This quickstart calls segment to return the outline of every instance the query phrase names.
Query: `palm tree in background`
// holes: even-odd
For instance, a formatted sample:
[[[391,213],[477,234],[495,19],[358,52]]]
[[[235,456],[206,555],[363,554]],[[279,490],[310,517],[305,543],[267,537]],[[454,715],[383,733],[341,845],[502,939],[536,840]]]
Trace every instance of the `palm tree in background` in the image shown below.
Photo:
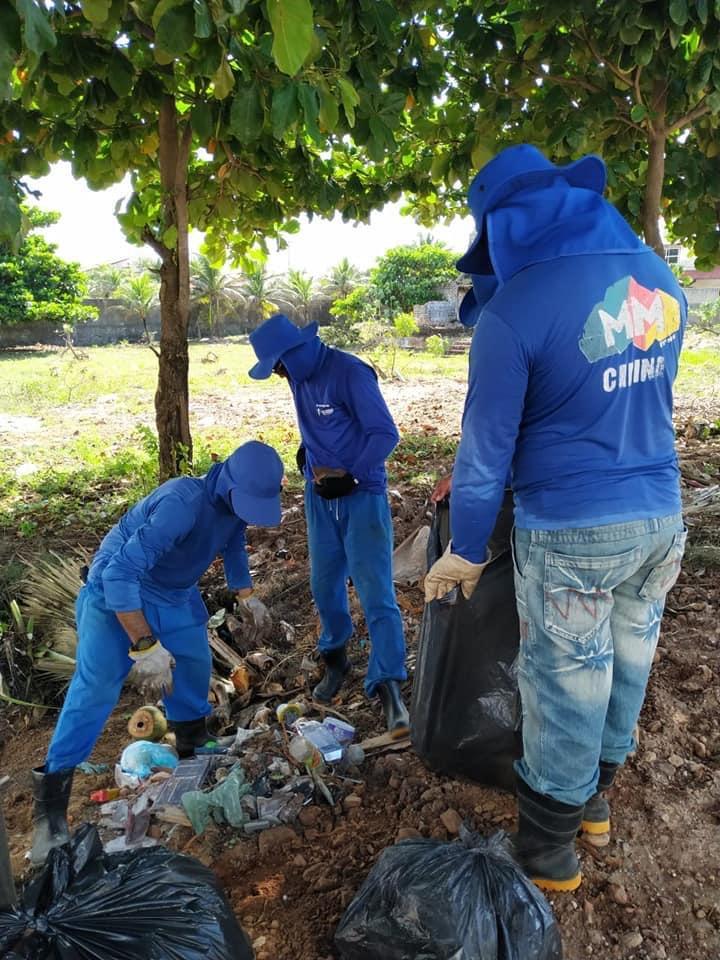
[[[142,321],[147,343],[156,355],[159,356],[158,351],[153,347],[147,325],[147,320],[153,307],[159,303],[159,282],[150,274],[145,272],[126,278],[116,292],[119,297],[123,302],[124,308],[128,313],[138,316]]]
[[[288,300],[302,317],[303,325],[307,325],[310,320],[310,314],[312,306],[317,297],[317,289],[315,279],[304,271],[290,269],[284,284],[284,293]]]
[[[345,257],[332,267],[329,273],[321,282],[322,291],[334,300],[343,299],[362,282],[363,277],[360,271]]]
[[[269,274],[266,265],[262,263],[248,268],[243,275],[239,287],[239,294],[246,308],[250,325],[254,328],[277,310],[280,302],[285,303],[278,276]]]
[[[99,299],[106,300],[112,298],[128,274],[128,270],[108,264],[103,264],[85,271],[88,284],[88,296]]]
[[[205,307],[210,333],[214,336],[221,336],[221,325],[220,320],[222,313],[242,299],[242,279],[239,275],[226,272],[223,266],[215,266],[205,255],[198,255],[191,261],[191,297],[192,301]]]

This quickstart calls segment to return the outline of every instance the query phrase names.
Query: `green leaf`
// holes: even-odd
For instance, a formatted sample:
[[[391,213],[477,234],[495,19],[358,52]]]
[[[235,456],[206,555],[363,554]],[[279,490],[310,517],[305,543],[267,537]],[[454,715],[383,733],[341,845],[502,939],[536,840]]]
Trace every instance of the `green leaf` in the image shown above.
[[[21,44],[20,29],[20,20],[14,8],[8,4],[2,4],[0,8],[0,101],[10,97],[11,90],[10,77],[16,57],[19,53]]]
[[[34,0],[16,0],[16,8],[23,22],[25,43],[32,52],[39,55],[55,47],[57,41],[46,14],[44,8]]]
[[[235,83],[234,74],[223,52],[222,60],[218,69],[213,78],[213,94],[216,99],[225,99],[233,89]]]
[[[296,74],[311,51],[313,39],[313,11],[310,0],[267,0],[268,13],[273,33],[272,55],[279,70],[291,76]]]
[[[113,91],[120,97],[124,97],[128,95],[133,87],[135,76],[134,68],[128,59],[116,48],[114,48],[111,55],[108,67],[108,82]]]
[[[213,132],[213,119],[212,110],[209,103],[201,102],[192,108],[190,116],[192,129],[193,129],[201,141],[206,142],[211,139]]]
[[[177,226],[171,225],[162,233],[162,242],[169,250],[175,249],[177,244],[178,234]]]
[[[698,17],[703,25],[707,24],[708,16],[709,12],[708,7],[708,0],[696,0],[696,8]]]
[[[634,45],[639,41],[642,35],[643,31],[639,26],[624,24],[620,29],[619,35],[622,42],[627,45]]]
[[[250,143],[258,139],[263,129],[264,114],[258,85],[253,83],[239,88],[233,100],[230,112],[229,123],[230,129],[241,143]]]
[[[647,117],[648,113],[647,108],[642,104],[635,104],[632,108],[630,114],[631,118],[634,122],[639,123]]]
[[[22,223],[22,217],[17,195],[14,187],[8,176],[0,169],[0,240],[14,246],[19,239]]]
[[[209,38],[213,33],[214,26],[209,7],[206,0],[193,0],[194,13],[195,19],[195,30],[194,35],[199,38],[204,39]]]
[[[688,18],[688,13],[687,0],[670,0],[669,9],[669,14],[672,21],[679,26],[683,26],[686,22]]]
[[[82,0],[81,6],[85,17],[88,21],[94,25],[101,25],[107,21],[110,11],[112,0]]]
[[[305,123],[307,131],[313,140],[318,144],[324,142],[324,138],[320,132],[318,125],[319,109],[318,96],[316,90],[307,83],[300,83],[298,92],[300,101],[305,119]]]
[[[160,19],[156,31],[155,40],[158,48],[167,54],[177,57],[185,53],[193,43],[195,26],[195,18],[192,4],[188,3],[179,6],[175,6],[168,10]]]
[[[323,127],[327,131],[333,131],[337,127],[339,119],[339,107],[336,99],[332,95],[327,87],[321,86],[319,91],[320,97],[320,101],[319,120]]]
[[[338,81],[344,110],[349,124],[352,128],[355,124],[355,108],[360,102],[360,98],[352,83],[345,77],[340,77]]]
[[[298,114],[297,88],[295,83],[289,81],[287,85],[273,93],[271,112],[271,122],[275,139],[281,139],[290,126],[297,120]]]

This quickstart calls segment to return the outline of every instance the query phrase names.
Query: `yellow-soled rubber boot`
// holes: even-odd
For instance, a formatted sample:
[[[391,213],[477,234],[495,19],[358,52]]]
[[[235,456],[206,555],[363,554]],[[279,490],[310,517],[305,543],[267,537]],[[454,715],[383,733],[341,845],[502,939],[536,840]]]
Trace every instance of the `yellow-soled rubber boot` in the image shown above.
[[[619,765],[601,760],[599,766],[599,775],[597,791],[586,803],[584,808],[581,826],[581,833],[584,839],[596,847],[606,846],[610,841],[610,807],[604,794],[612,785]]]
[[[539,888],[547,891],[568,892],[578,888],[582,880],[580,867],[575,848],[575,840],[581,824],[584,806],[567,805],[548,796],[536,793],[519,776],[517,783],[519,818],[518,831],[514,838],[514,847],[517,860],[530,878]]]

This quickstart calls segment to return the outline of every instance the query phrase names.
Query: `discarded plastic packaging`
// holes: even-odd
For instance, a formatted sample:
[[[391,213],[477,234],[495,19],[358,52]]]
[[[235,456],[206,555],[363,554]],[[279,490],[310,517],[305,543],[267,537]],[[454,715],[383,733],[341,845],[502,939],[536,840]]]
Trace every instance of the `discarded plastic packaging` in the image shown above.
[[[125,748],[121,756],[119,765],[122,773],[140,780],[148,779],[155,768],[165,768],[174,769],[178,764],[178,756],[174,749],[167,744],[155,743],[148,741],[134,741]],[[117,784],[121,786],[125,784]]]
[[[245,782],[245,775],[242,766],[238,763],[221,783],[208,792],[192,791],[185,793],[182,797],[182,805],[190,820],[195,833],[200,834],[204,832],[211,817],[218,823],[227,823],[234,827],[240,827],[248,820],[248,816],[241,802],[243,797],[251,791],[251,785]]]
[[[350,724],[338,718],[326,716],[323,721],[323,726],[327,728],[336,741],[342,745],[349,743],[353,740],[356,734],[356,728]]]
[[[336,769],[342,772],[358,767],[365,761],[365,750],[358,744],[349,744],[344,748],[342,757],[336,765]]]
[[[300,719],[295,723],[294,728],[300,736],[311,742],[320,752],[325,762],[332,763],[340,759],[342,755],[342,746],[328,729],[321,723],[317,721]]]
[[[269,728],[265,725],[259,725],[250,729],[239,727],[235,735],[235,740],[229,751],[231,754],[238,755],[241,753],[244,745],[258,735]]]
[[[110,788],[108,789],[102,789],[91,792],[89,798],[92,802],[102,804],[118,799],[120,795],[120,788]]]
[[[130,840],[125,833],[106,842],[103,847],[105,853],[110,854],[114,854],[157,846],[159,842],[155,839],[145,836],[137,840]]]
[[[288,728],[292,727],[294,723],[306,713],[305,705],[296,701],[280,704],[276,710],[276,714],[278,721]]]
[[[105,763],[96,763],[85,761],[77,765],[76,771],[88,775],[101,775],[110,772],[111,769],[109,764]]]
[[[289,752],[292,758],[299,764],[303,764],[309,772],[323,767],[323,758],[321,753],[316,746],[303,736],[297,735],[291,741],[289,747]]]

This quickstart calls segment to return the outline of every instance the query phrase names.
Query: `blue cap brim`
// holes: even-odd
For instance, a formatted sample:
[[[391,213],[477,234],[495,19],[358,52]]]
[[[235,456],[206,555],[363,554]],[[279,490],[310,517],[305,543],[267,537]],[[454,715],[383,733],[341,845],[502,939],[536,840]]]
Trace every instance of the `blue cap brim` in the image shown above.
[[[234,488],[230,493],[230,498],[233,510],[236,515],[247,523],[252,525],[274,527],[280,525],[282,514],[280,493],[273,497],[267,498],[253,497],[241,492],[239,488]]]
[[[249,370],[248,374],[252,379],[259,380],[263,380],[268,378],[272,375],[274,367],[278,361],[279,357],[275,358],[266,358],[263,360],[259,361]]]
[[[484,251],[478,251],[481,241],[481,237],[479,233],[465,253],[456,263],[456,268],[460,271],[467,274],[480,273],[485,265],[485,259]]]

